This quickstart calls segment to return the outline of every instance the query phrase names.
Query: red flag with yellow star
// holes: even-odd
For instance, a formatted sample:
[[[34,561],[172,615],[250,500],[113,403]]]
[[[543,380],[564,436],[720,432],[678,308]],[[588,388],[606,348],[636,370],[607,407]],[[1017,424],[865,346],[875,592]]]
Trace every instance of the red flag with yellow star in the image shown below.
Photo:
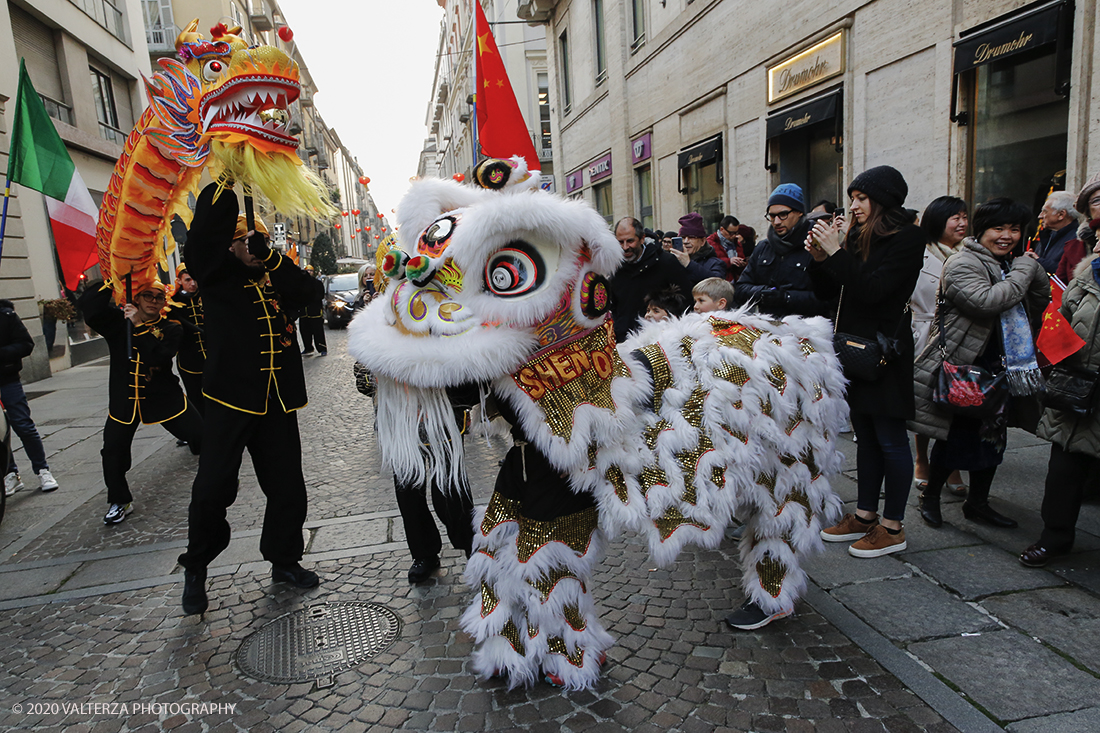
[[[1052,300],[1043,314],[1041,330],[1036,342],[1037,349],[1054,365],[1080,349],[1086,342],[1075,333],[1068,321],[1060,312],[1064,286],[1057,277],[1050,276]]]
[[[539,170],[539,162],[530,133],[519,108],[502,59],[480,2],[475,2],[476,14],[476,109],[480,150],[486,156],[492,158],[507,158],[519,155],[525,159],[529,170]]]

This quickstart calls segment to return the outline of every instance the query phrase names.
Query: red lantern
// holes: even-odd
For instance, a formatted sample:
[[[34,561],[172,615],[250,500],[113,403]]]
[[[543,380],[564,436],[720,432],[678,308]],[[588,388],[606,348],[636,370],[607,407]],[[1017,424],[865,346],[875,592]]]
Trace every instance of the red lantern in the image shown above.
[[[348,211],[344,211],[340,213],[343,217],[347,217],[349,214],[349,212]]]
[[[293,39],[294,35],[293,31],[287,26],[282,26],[277,31],[279,38],[286,43],[290,43]]]
[[[341,224],[337,223],[336,225],[335,223],[335,228],[339,230],[342,226]]]
[[[374,235],[374,237],[376,240],[379,239],[379,235]]]
[[[380,219],[384,218],[384,216],[380,211],[377,215],[378,218]]]
[[[356,228],[356,232],[358,233],[362,232],[362,229],[360,228]]]
[[[388,230],[387,229],[383,227],[381,230],[382,233],[384,233]]]
[[[453,175],[453,179],[458,182],[463,182],[464,180],[464,174],[460,173],[458,173]]]
[[[371,226],[367,226],[365,227],[367,231],[371,231]]]
[[[352,212],[353,215],[358,216],[359,216],[360,212],[360,210],[358,209],[353,209]]]
[[[358,180],[360,184],[365,185],[369,184],[370,182],[370,178],[365,176],[360,176]]]

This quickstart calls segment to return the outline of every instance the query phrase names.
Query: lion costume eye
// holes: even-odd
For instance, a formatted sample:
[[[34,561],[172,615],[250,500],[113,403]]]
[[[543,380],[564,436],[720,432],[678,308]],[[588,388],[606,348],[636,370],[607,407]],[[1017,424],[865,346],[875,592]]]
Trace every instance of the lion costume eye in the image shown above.
[[[207,62],[203,67],[202,72],[204,80],[208,82],[212,82],[218,79],[226,67],[224,62],[218,59],[214,59]]]
[[[541,255],[531,246],[525,242],[514,242],[494,253],[488,260],[485,270],[485,284],[489,292],[500,297],[519,297],[535,290],[545,281],[546,271]]]

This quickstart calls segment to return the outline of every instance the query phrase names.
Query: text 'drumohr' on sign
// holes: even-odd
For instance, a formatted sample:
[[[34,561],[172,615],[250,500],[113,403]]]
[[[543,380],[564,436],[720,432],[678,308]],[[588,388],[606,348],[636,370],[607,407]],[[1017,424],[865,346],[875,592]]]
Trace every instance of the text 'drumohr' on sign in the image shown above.
[[[773,103],[843,73],[845,65],[845,31],[840,31],[792,57],[767,69],[768,83],[768,104]]]

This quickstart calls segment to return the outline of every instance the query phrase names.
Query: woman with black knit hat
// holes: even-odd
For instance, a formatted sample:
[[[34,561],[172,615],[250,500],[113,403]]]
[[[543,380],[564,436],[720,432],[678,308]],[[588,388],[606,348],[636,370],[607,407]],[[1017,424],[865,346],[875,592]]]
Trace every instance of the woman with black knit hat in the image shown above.
[[[909,189],[901,173],[889,166],[878,166],[858,175],[848,188],[853,224],[844,236],[845,218],[816,222],[805,243],[813,259],[809,272],[817,297],[823,300],[840,299],[836,320],[836,331],[873,340],[882,335],[898,344],[877,379],[870,381],[850,376],[847,397],[857,444],[858,497],[856,511],[845,515],[838,525],[822,530],[822,538],[830,542],[855,541],[848,550],[855,557],[877,557],[906,549],[906,539],[902,523],[913,474],[913,461],[905,422],[914,416],[913,366],[914,351],[908,302],[923,264],[925,237],[903,205]],[[884,485],[885,499],[881,520],[878,512],[880,492]]]

